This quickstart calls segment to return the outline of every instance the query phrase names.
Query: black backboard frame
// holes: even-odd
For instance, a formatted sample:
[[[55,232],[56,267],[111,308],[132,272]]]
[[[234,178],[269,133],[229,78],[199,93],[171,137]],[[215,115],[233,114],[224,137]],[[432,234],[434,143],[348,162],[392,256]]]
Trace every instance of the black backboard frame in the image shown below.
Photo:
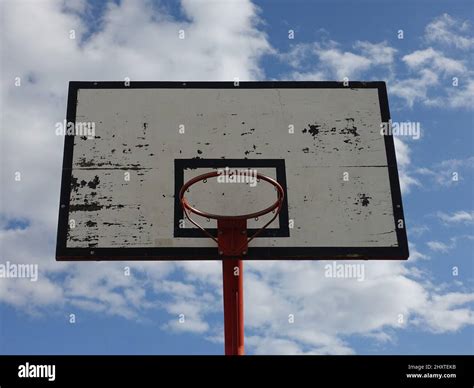
[[[409,256],[408,244],[393,136],[389,134],[384,136],[395,226],[399,222],[403,223],[403,228],[396,227],[398,246],[386,247],[250,247],[245,260],[329,260],[333,259],[356,260],[406,260]],[[184,248],[134,247],[114,248],[110,247],[76,248],[67,247],[67,240],[72,167],[74,147],[74,136],[66,135],[64,150],[56,254],[56,260],[62,261],[167,260],[220,260],[216,248]],[[94,82],[80,82],[72,81],[69,85],[67,112],[67,122],[75,122],[76,116],[77,93],[79,89],[126,89],[167,88],[220,89],[295,88],[370,88],[377,89],[381,111],[382,122],[388,123],[390,119],[388,100],[385,82],[358,82],[280,81],[239,82],[237,85],[233,82],[134,82],[127,83],[118,81]]]

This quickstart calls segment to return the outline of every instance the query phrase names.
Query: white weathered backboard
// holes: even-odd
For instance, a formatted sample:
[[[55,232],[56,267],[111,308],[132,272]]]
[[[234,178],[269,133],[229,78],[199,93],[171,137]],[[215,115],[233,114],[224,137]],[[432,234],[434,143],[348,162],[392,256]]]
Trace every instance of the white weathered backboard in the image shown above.
[[[229,82],[133,82],[128,86],[120,82],[70,82],[67,121],[77,124],[73,134],[66,136],[58,233],[57,260],[218,259],[216,244],[184,218],[177,195],[183,183],[195,176],[217,169],[234,168],[255,170],[276,179],[285,188],[285,202],[279,217],[249,247],[247,259],[326,259],[330,258],[407,259],[408,251],[393,139],[380,130],[390,120],[386,90],[383,82],[351,82],[348,86],[335,82],[248,82],[237,84]],[[251,184],[210,181],[193,186],[187,196],[196,207],[210,212],[231,215],[261,210],[276,200],[273,188],[264,182]],[[248,222],[249,234],[265,223],[266,217]],[[200,219],[203,226],[215,234],[216,222]]]

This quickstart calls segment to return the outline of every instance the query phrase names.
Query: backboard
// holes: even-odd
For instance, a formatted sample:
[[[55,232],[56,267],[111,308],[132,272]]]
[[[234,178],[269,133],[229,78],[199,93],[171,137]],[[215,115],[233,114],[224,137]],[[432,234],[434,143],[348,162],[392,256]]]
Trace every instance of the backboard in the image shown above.
[[[347,85],[336,82],[132,82],[70,82],[66,123],[75,123],[65,140],[56,260],[166,260],[219,259],[215,243],[185,219],[178,198],[179,191],[184,183],[195,176],[218,169],[242,169],[259,172],[275,179],[285,190],[284,206],[275,221],[250,244],[246,259],[408,259],[408,249],[393,138],[381,131],[390,120],[385,82],[351,82]],[[265,208],[274,201],[273,187],[257,181],[237,182],[219,182],[215,180],[194,185],[187,197],[206,211],[229,215],[246,213]],[[216,221],[203,219],[202,225],[212,234],[216,233]],[[248,222],[249,234],[265,222],[264,218]]]

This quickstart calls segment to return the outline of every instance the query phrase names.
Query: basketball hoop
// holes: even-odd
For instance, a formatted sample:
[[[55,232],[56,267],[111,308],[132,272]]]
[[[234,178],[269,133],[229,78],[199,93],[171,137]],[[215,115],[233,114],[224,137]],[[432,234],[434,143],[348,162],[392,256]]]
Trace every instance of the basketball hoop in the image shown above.
[[[265,181],[273,185],[277,193],[277,199],[273,204],[262,210],[251,213],[236,215],[219,215],[200,210],[192,206],[187,200],[185,196],[186,191],[195,183],[222,175],[244,175],[243,171],[235,170],[230,174],[227,170],[223,173],[216,171],[203,174],[191,179],[182,186],[179,195],[179,199],[187,219],[218,244],[218,253],[223,259],[223,287],[224,319],[225,355],[244,355],[243,287],[243,261],[239,258],[247,254],[248,244],[276,219],[282,208],[284,197],[284,189],[276,180],[261,174],[256,173],[256,179]],[[247,220],[255,219],[270,212],[274,213],[273,217],[251,236],[247,238]],[[191,217],[191,212],[208,220],[213,219],[217,220],[217,239]]]
[[[211,234],[191,217],[191,212],[207,219],[226,220],[242,220],[257,219],[261,216],[273,212],[274,216],[264,225],[259,229],[252,236],[247,239],[247,244],[260,234],[264,229],[274,221],[280,212],[283,204],[284,196],[284,188],[275,180],[262,174],[257,173],[256,178],[267,182],[274,186],[277,192],[277,199],[272,205],[262,210],[252,213],[237,215],[220,215],[207,212],[198,209],[192,206],[187,200],[185,196],[186,191],[193,185],[200,181],[204,181],[208,179],[223,175],[233,175],[231,174],[246,175],[243,171],[236,170],[231,173],[215,171],[200,175],[191,179],[182,186],[179,195],[179,199],[185,215],[188,220],[206,234],[211,239],[218,243],[218,239]]]

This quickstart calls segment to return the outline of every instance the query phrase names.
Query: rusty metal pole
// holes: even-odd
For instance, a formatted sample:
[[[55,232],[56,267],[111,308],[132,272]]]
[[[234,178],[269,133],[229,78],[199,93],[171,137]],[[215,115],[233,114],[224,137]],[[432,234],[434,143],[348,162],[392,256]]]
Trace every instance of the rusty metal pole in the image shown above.
[[[243,220],[218,220],[218,244],[219,254],[222,258],[223,266],[223,293],[224,315],[225,355],[244,355],[244,321],[243,298],[243,262],[239,259],[247,253],[247,223],[245,219]]]

